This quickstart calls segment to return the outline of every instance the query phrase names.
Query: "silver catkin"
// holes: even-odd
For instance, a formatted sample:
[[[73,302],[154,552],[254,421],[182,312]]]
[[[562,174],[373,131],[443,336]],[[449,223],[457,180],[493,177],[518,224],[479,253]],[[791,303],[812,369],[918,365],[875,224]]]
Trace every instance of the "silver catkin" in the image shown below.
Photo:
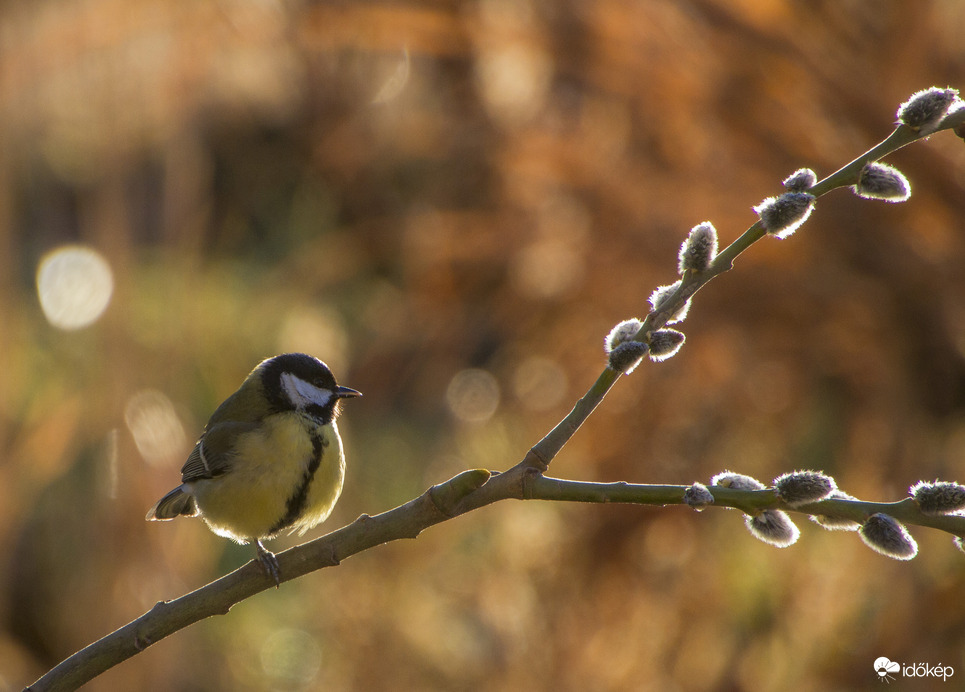
[[[687,238],[681,246],[678,255],[678,268],[681,275],[687,271],[694,271],[698,272],[706,270],[717,255],[718,247],[718,241],[716,229],[711,222],[704,222],[692,228]]]

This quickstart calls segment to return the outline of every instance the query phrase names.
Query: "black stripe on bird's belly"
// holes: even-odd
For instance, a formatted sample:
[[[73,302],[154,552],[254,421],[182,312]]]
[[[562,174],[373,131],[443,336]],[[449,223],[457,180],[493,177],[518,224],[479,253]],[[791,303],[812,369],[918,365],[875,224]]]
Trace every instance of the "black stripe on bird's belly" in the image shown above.
[[[273,535],[293,525],[300,517],[304,511],[307,503],[309,491],[312,481],[320,465],[325,449],[329,442],[316,431],[312,431],[311,435],[312,447],[312,457],[306,469],[300,482],[293,493],[286,502],[286,511],[284,515],[269,531],[269,535]]]

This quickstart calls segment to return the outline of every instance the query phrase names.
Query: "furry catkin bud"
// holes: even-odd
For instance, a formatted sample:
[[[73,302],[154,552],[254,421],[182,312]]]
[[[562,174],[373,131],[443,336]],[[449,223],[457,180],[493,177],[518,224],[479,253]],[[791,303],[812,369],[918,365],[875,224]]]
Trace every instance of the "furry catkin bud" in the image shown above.
[[[649,356],[652,361],[657,362],[663,361],[672,357],[679,351],[685,340],[685,335],[678,331],[671,329],[661,329],[654,332],[651,336],[649,347]]]
[[[908,533],[903,525],[889,515],[881,513],[876,513],[869,517],[859,530],[860,535],[864,543],[876,551],[886,556],[901,560],[910,560],[917,555],[918,548],[916,542]]]
[[[815,196],[802,192],[787,192],[777,197],[769,197],[753,208],[758,215],[765,230],[770,234],[780,239],[787,238],[797,230],[808,218],[814,207]]]
[[[727,487],[739,490],[763,490],[765,485],[753,477],[725,470],[711,478],[710,483],[713,486]]]
[[[683,500],[685,504],[693,508],[697,511],[700,511],[714,503],[714,498],[712,494],[706,486],[700,483],[695,483],[685,490]]]
[[[894,167],[876,162],[872,162],[865,165],[859,174],[858,183],[851,187],[855,194],[861,197],[869,199],[879,199],[891,202],[901,202],[909,199],[911,192],[910,183],[904,175]]]
[[[783,185],[788,192],[804,192],[812,187],[817,181],[817,177],[813,170],[807,168],[803,168],[796,171],[783,181]]]
[[[937,515],[950,513],[965,509],[965,487],[956,483],[936,481],[931,483],[921,481],[909,489],[910,494],[918,504],[920,509],[924,514]]]
[[[773,482],[775,494],[789,506],[795,507],[824,499],[837,487],[832,478],[822,473],[813,471],[797,471],[779,476]]]
[[[687,238],[681,246],[678,256],[678,268],[681,275],[689,270],[700,272],[706,270],[717,254],[718,248],[717,231],[710,222],[704,222],[692,228]]]
[[[663,310],[669,307],[668,302],[671,296],[680,286],[682,282],[678,280],[674,283],[656,288],[648,299],[654,311],[658,311]],[[671,324],[682,322],[686,317],[689,312],[691,302],[689,298],[686,302],[670,315],[666,323]]]
[[[811,520],[827,530],[833,530],[856,531],[861,528],[861,524],[853,520],[845,518],[821,514],[823,515],[812,515]],[[827,499],[855,500],[856,498],[836,488],[828,495]]]
[[[620,344],[630,340],[637,334],[643,323],[638,318],[632,318],[619,323],[614,326],[606,337],[604,346],[606,353],[610,353]]]
[[[756,516],[745,516],[745,525],[755,537],[767,543],[781,548],[790,546],[798,540],[800,531],[785,512],[778,510],[764,510]]]
[[[897,114],[898,121],[924,135],[935,131],[947,112],[958,96],[958,91],[953,89],[941,89],[933,87],[915,93],[899,107]]]
[[[639,364],[644,356],[648,353],[649,348],[646,343],[635,341],[625,341],[609,352],[608,366],[615,371],[626,374],[630,374]]]

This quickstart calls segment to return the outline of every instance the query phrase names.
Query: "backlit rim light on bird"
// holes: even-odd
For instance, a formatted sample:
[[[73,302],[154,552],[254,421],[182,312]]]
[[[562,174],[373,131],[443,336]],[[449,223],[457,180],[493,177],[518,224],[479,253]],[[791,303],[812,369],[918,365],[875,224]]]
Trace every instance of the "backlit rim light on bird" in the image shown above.
[[[101,254],[89,247],[78,245],[70,245],[57,248],[46,254],[39,263],[36,278],[38,297],[45,317],[53,326],[65,330],[77,330],[91,325],[101,317],[109,304],[113,293],[113,275],[109,264]]]

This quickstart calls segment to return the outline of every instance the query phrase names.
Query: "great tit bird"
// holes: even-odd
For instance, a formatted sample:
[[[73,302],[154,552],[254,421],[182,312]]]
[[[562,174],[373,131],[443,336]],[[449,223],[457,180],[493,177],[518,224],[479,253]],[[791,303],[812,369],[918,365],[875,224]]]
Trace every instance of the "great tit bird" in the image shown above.
[[[178,516],[200,516],[214,533],[242,543],[254,543],[259,560],[278,585],[281,576],[276,558],[260,542],[284,531],[306,531],[328,518],[342,490],[345,467],[343,448],[336,424],[341,399],[362,396],[357,390],[338,385],[327,364],[307,354],[291,353],[263,360],[247,377],[240,387],[215,410],[181,471],[182,484],[162,497],[146,515],[148,521],[173,519]]]

